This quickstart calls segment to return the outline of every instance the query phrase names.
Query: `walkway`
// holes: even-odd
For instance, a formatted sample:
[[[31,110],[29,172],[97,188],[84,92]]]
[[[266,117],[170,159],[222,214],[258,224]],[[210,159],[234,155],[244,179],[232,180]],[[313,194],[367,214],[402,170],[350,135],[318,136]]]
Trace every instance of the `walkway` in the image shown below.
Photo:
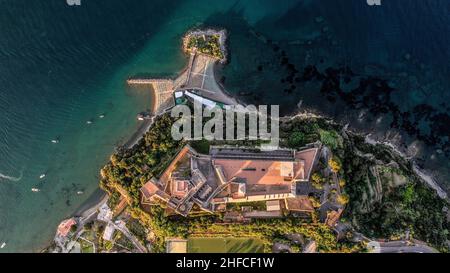
[[[196,54],[191,54],[187,68],[175,80],[169,79],[130,79],[126,82],[130,85],[148,85],[154,93],[154,98],[152,114],[159,115],[163,113],[175,105],[173,95],[175,91],[180,90],[193,89],[197,90],[198,95],[208,99],[230,105],[234,105],[238,102],[233,98],[225,93],[216,81],[214,73],[214,67],[217,61],[217,59],[204,54],[194,53]]]

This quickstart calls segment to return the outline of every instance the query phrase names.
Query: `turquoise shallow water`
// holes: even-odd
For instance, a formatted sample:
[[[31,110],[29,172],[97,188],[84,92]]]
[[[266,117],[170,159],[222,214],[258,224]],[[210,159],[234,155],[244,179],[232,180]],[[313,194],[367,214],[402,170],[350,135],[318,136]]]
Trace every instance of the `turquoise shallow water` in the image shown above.
[[[133,90],[126,87],[125,80],[134,75],[174,76],[186,65],[186,59],[180,51],[181,35],[190,28],[203,22],[207,17],[216,12],[229,9],[233,4],[227,1],[211,4],[207,1],[119,1],[82,1],[81,7],[68,7],[63,0],[41,1],[6,1],[0,11],[0,30],[2,37],[0,44],[0,110],[2,114],[0,118],[0,242],[6,242],[8,246],[0,251],[38,251],[47,244],[54,234],[58,222],[71,215],[97,188],[99,170],[117,145],[125,142],[137,129],[136,114],[150,106],[149,90]],[[33,187],[42,189],[40,193],[31,193]],[[41,173],[48,173],[45,179],[38,179]],[[57,145],[50,142],[55,138],[61,139]],[[77,195],[77,191],[84,191],[84,195]],[[102,114],[106,115],[102,120],[98,117]],[[89,120],[94,122],[89,125],[85,123]]]
[[[419,121],[424,133],[432,127],[442,139],[448,135],[441,123],[446,117],[434,118],[437,113],[448,113],[448,74],[450,19],[448,2],[437,0],[431,4],[418,0],[405,2],[392,0],[381,9],[369,8],[363,0],[339,1],[286,0],[282,1],[205,1],[83,0],[80,7],[68,7],[64,0],[8,0],[2,2],[0,17],[0,242],[7,241],[7,247],[0,252],[38,251],[50,241],[60,220],[71,215],[97,188],[99,170],[117,145],[124,143],[137,129],[136,113],[149,108],[151,101],[148,90],[129,89],[124,83],[127,78],[134,75],[173,76],[186,65],[186,59],[180,51],[180,38],[189,28],[202,25],[226,27],[229,31],[230,63],[218,73],[228,90],[249,102],[282,104],[284,109],[291,110],[302,99],[305,106],[316,109],[343,120],[356,120],[361,111],[374,112],[373,116],[368,115],[360,122],[353,122],[352,126],[362,129],[373,126],[380,134],[391,130],[389,112],[380,114],[373,110],[373,105],[364,101],[352,110],[337,94],[321,92],[321,80],[297,80],[308,65],[316,65],[321,74],[328,67],[348,66],[357,74],[381,77],[397,88],[389,102],[405,113],[412,112],[415,106],[424,104],[435,108],[429,115],[430,119]],[[419,153],[426,167],[437,171],[443,181],[448,177],[448,156],[442,143],[429,145]],[[418,136],[405,134],[408,145]],[[31,193],[33,186],[41,189],[41,193]],[[296,70],[293,85],[288,78]],[[419,23],[411,24],[410,16],[414,16]],[[54,144],[49,141],[58,137],[61,143]],[[47,178],[40,180],[39,175],[46,172]],[[368,101],[375,101],[371,93]],[[81,190],[83,195],[75,194]],[[376,122],[382,116],[382,122]]]

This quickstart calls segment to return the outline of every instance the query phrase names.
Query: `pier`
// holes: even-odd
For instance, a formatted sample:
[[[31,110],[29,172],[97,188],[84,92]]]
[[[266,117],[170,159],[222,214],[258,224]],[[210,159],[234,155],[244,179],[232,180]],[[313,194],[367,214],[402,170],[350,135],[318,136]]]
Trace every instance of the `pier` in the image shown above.
[[[219,61],[215,58],[204,54],[194,52],[190,54],[190,58],[187,66],[181,74],[174,80],[170,79],[132,78],[127,80],[127,85],[148,85],[153,93],[153,97],[154,99],[152,113],[155,116],[160,115],[164,113],[175,105],[175,101],[173,95],[175,91],[180,90],[195,89],[200,93],[199,95],[205,98],[228,105],[233,105],[237,104],[236,100],[225,93],[216,81],[214,74],[214,65]]]

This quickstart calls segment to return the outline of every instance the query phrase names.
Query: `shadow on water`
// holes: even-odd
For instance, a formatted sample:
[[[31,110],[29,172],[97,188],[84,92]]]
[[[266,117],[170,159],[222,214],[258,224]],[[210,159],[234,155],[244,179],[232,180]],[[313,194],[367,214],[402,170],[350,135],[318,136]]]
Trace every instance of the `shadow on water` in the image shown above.
[[[229,32],[229,41],[230,54],[229,63],[217,71],[218,77],[227,90],[246,102],[254,104],[281,104],[281,114],[288,114],[299,111],[297,106],[301,101],[302,109],[307,109],[336,119],[360,131],[374,134],[381,140],[391,141],[391,136],[399,133],[401,138],[394,143],[401,150],[408,152],[417,144],[415,140],[419,140],[419,152],[412,152],[419,166],[438,172],[438,179],[443,183],[450,174],[447,166],[450,156],[450,129],[446,124],[450,123],[450,106],[447,102],[437,99],[431,99],[431,95],[415,96],[410,92],[430,94],[434,97],[445,97],[450,84],[445,78],[446,70],[439,71],[439,60],[419,59],[428,55],[429,49],[423,43],[411,49],[411,52],[418,52],[414,58],[400,47],[390,47],[390,43],[407,43],[412,38],[405,35],[398,42],[396,37],[379,37],[379,39],[394,39],[385,45],[377,46],[368,58],[351,53],[353,48],[359,53],[358,37],[349,37],[353,35],[345,27],[362,19],[353,14],[346,14],[357,18],[340,25],[318,4],[311,5],[301,2],[279,17],[264,17],[251,26],[245,18],[244,11],[236,7],[225,12],[213,14],[203,23],[207,26],[217,26],[226,28]],[[346,6],[351,11],[339,10],[335,13],[369,12],[364,8],[355,8],[352,3]],[[354,26],[359,36],[366,30],[375,33],[370,24],[365,24],[365,28]],[[390,34],[393,30],[388,25],[378,25]],[[376,38],[367,38],[367,42],[371,47]],[[389,16],[396,14],[391,9],[399,8],[390,6]],[[416,35],[428,36],[428,33],[420,33]],[[346,40],[342,40],[343,31],[346,35]],[[379,62],[368,60],[377,57]],[[408,28],[407,23],[399,28]],[[297,18],[301,15],[299,24]]]

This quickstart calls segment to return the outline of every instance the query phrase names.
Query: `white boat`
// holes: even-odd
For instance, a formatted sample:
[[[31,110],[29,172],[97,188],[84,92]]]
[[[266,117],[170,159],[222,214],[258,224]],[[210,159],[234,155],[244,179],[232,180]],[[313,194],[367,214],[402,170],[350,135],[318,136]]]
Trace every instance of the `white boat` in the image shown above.
[[[84,192],[82,191],[78,191],[77,194],[80,195],[84,194]]]
[[[39,178],[42,179],[46,177],[46,174],[41,174]]]
[[[92,124],[93,122],[90,120],[85,123],[89,124]]]
[[[6,246],[6,242],[3,242],[1,246],[0,245],[0,249],[2,249]]]
[[[51,142],[55,144],[59,143],[59,140],[55,139],[54,138]]]
[[[40,192],[40,189],[36,188],[32,188],[31,191],[34,192]]]
[[[101,118],[101,119],[105,117],[105,114],[104,116],[103,114],[98,117]]]

